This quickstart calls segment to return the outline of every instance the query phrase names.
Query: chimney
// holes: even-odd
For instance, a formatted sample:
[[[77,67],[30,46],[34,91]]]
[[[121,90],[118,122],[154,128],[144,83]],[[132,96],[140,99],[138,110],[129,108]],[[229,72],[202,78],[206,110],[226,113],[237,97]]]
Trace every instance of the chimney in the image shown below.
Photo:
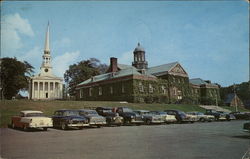
[[[118,70],[117,62],[117,58],[113,57],[111,57],[110,60],[110,72],[117,72]]]

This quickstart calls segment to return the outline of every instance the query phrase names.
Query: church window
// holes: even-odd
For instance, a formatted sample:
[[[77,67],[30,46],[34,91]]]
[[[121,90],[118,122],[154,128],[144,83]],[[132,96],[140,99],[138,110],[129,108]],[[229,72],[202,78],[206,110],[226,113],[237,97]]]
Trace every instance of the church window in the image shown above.
[[[138,58],[137,60],[137,55],[136,57],[135,55],[134,59],[137,63]]]
[[[89,88],[89,96],[92,96],[92,92],[93,88]]]
[[[141,82],[139,82],[139,92],[144,92],[144,88]]]
[[[102,87],[99,87],[99,95],[102,95]]]
[[[153,93],[153,88],[152,84],[149,84],[149,93]]]
[[[110,94],[113,94],[113,87],[111,85],[110,90]]]

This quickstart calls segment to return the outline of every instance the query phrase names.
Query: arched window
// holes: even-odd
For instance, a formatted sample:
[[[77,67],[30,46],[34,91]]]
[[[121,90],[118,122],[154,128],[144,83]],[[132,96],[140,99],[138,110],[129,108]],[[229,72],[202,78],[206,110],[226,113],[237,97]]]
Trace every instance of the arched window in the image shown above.
[[[99,87],[99,95],[102,95],[102,87]]]
[[[139,92],[144,92],[144,88],[142,82],[139,82]]]
[[[149,84],[149,93],[153,93],[153,88],[152,84]]]

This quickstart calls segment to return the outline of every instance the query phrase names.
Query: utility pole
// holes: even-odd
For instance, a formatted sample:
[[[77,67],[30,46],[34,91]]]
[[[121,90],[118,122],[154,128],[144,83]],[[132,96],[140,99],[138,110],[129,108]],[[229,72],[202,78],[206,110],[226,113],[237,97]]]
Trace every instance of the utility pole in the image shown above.
[[[238,112],[237,100],[236,97],[237,96],[236,93],[235,83],[234,86],[234,95],[235,107],[235,111]]]

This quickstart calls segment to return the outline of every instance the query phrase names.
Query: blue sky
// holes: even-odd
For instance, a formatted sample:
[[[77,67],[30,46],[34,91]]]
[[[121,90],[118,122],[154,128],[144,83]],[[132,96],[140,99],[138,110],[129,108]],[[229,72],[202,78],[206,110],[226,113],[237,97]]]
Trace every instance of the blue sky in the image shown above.
[[[45,38],[45,33],[48,21],[50,22],[50,44],[54,70],[54,74],[63,77],[63,74],[69,65],[93,57],[100,59],[102,63],[109,64],[109,58],[113,56],[118,58],[118,63],[127,64],[131,64],[133,57],[133,51],[139,41],[146,51],[146,56],[149,66],[154,66],[178,61],[188,73],[190,78],[198,78],[207,79],[225,86],[235,83],[240,83],[248,80],[249,56],[249,26],[248,3],[244,1],[179,1],[108,1],[104,2],[100,1],[44,1],[14,2],[2,2],[1,27],[1,57],[16,57],[20,60],[25,60],[34,65],[38,74],[41,64]]]

